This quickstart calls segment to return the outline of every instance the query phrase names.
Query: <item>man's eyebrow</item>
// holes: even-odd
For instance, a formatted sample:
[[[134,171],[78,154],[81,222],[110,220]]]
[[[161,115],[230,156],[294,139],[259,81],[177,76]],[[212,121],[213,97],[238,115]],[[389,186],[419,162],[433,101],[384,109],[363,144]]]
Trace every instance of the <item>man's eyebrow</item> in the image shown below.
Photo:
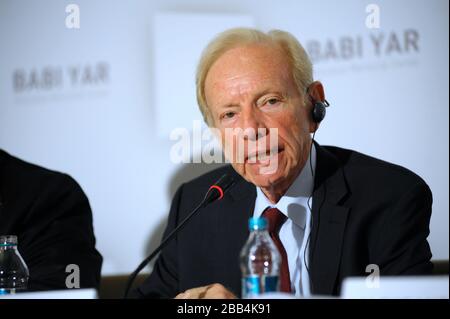
[[[281,90],[266,89],[256,94],[255,95],[255,100],[258,100],[265,95],[272,93],[280,96],[284,98],[286,98],[286,94],[282,93]]]
[[[263,96],[271,93],[274,94],[281,96],[282,98],[286,98],[287,95],[281,91],[283,90],[266,88],[261,91],[256,92],[252,97],[252,100],[255,101],[259,100]],[[240,107],[239,103],[227,102],[229,103],[219,104],[217,109],[221,109],[221,110],[233,107]]]
[[[225,109],[233,107],[239,107],[239,105],[234,103],[224,103],[226,104],[219,105],[218,108],[222,110],[223,109]]]

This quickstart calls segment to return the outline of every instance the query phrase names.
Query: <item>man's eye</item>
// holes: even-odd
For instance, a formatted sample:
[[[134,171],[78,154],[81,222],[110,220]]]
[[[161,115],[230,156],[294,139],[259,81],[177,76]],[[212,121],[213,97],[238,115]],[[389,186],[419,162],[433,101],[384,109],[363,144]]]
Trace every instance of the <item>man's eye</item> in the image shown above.
[[[233,112],[228,112],[224,114],[223,117],[225,119],[229,119],[234,117],[235,113]]]
[[[279,100],[275,98],[270,98],[272,99],[267,100],[267,104],[272,105],[274,105],[278,103],[279,101]]]

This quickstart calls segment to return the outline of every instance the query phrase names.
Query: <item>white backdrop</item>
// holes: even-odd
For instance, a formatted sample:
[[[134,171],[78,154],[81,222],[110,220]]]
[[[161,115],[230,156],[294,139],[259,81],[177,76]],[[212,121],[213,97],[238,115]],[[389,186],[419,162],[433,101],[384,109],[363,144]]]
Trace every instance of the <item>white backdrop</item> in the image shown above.
[[[169,157],[171,145],[170,132],[177,127],[192,128],[192,120],[201,118],[196,108],[193,72],[201,51],[211,36],[225,28],[241,25],[255,26],[264,30],[279,28],[293,33],[310,51],[315,63],[315,78],[324,82],[327,98],[332,104],[316,138],[319,142],[354,149],[405,166],[423,177],[433,191],[434,199],[430,241],[434,259],[448,259],[449,243],[449,171],[449,151],[448,0],[376,1],[380,11],[380,29],[369,29],[366,25],[366,6],[372,2],[359,0],[287,1],[236,0],[218,1],[201,0],[113,1],[10,1],[0,1],[0,148],[28,161],[70,174],[80,183],[91,202],[98,248],[104,256],[103,274],[129,273],[159,241],[174,191],[180,183],[212,168],[201,164],[184,165],[171,163]],[[66,7],[71,2],[80,7],[80,29],[66,28]]]

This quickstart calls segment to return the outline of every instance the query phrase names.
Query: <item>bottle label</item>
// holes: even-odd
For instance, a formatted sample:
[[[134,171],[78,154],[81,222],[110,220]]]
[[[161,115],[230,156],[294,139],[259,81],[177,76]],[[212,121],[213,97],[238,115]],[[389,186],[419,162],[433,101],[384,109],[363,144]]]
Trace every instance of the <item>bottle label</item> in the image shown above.
[[[278,291],[278,276],[271,276],[247,275],[242,280],[242,298],[249,298],[268,292],[274,292]]]
[[[17,291],[13,288],[0,288],[0,296],[2,295],[15,294],[16,292]]]

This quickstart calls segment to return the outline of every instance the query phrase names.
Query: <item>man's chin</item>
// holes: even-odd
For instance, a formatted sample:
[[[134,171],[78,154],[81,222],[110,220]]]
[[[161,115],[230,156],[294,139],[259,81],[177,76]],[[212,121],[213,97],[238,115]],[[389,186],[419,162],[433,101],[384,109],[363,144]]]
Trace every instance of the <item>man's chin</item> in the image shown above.
[[[249,183],[250,182],[261,188],[268,188],[272,186],[277,184],[282,178],[281,174],[277,171],[269,173],[263,173],[257,172],[256,174],[252,174],[249,179]]]
[[[248,164],[241,165],[233,165],[236,172],[240,175],[247,181],[257,186],[257,187],[268,188],[280,182],[283,178],[283,169],[279,166],[275,169],[266,166],[255,164]]]

